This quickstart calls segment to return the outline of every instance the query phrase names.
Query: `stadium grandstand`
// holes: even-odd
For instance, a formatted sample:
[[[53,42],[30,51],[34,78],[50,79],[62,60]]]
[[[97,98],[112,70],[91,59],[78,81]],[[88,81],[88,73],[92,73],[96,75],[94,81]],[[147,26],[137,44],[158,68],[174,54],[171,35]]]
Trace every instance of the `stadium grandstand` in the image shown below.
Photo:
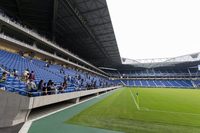
[[[138,97],[147,94],[143,90],[162,91],[158,94],[163,95],[160,102],[165,95],[160,93],[167,90],[177,90],[181,92],[187,91],[197,91],[200,86],[200,53],[194,53],[177,57],[170,58],[148,59],[140,59],[136,60],[127,58],[122,58],[120,55],[113,27],[106,0],[47,0],[43,1],[39,0],[0,0],[0,103],[1,107],[0,112],[0,133],[51,133],[56,132],[61,133],[68,132],[72,133],[93,132],[103,133],[132,132],[144,133],[151,132],[159,133],[172,132],[182,132],[189,133],[190,131],[195,133],[200,132],[200,124],[197,119],[200,115],[197,108],[198,104],[190,105],[189,101],[186,102],[185,108],[176,109],[176,104],[172,108],[169,100],[165,102],[169,104],[170,111],[166,107],[164,111],[158,112],[159,108],[153,109],[145,106],[143,99],[148,101],[148,97],[140,98]],[[119,112],[123,113],[128,112],[126,124],[122,119],[126,119],[125,117],[116,115],[117,119],[112,118],[112,113],[108,113],[112,109],[117,112],[114,105],[120,107]],[[105,110],[109,115],[104,117],[112,121],[103,120],[99,117],[95,118],[93,113],[95,112],[101,114]],[[172,119],[178,112],[175,111],[180,111],[180,116],[184,120]],[[133,105],[134,104],[135,112],[124,110],[128,107]],[[194,113],[188,110],[181,112],[181,111],[188,107],[194,108]],[[109,101],[117,101],[113,106]],[[97,109],[86,114],[89,109]],[[139,115],[139,111],[148,113]],[[106,107],[100,106],[105,101]],[[160,116],[153,116],[156,111]],[[177,107],[181,104],[174,100],[172,102],[177,102]],[[171,121],[162,116],[170,117]],[[131,105],[127,104],[133,99]],[[153,115],[152,120],[148,115]],[[160,100],[155,98],[158,104]],[[87,116],[92,114],[94,118]],[[99,119],[103,121],[97,121],[91,121]],[[150,100],[153,99],[153,92]],[[190,92],[186,92],[189,96]],[[142,117],[147,117],[147,120]]]

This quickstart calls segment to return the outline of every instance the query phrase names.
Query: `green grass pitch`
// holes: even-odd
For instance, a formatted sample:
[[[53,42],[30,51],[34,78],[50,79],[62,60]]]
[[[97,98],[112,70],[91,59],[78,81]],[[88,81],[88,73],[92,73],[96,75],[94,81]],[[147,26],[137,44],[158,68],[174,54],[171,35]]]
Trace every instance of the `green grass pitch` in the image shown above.
[[[123,88],[118,90],[114,93],[96,104],[88,108],[72,118],[66,123],[76,124],[85,126],[94,127],[113,130],[120,131],[128,133],[200,133],[200,90],[188,89],[181,89],[147,88]]]

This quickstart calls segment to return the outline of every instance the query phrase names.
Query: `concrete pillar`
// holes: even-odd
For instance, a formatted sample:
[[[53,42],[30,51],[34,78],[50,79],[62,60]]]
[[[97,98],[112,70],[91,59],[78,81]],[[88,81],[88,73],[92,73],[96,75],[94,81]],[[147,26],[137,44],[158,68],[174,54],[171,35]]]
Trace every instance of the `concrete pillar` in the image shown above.
[[[34,49],[35,48],[37,48],[37,46],[35,42],[33,44]]]
[[[10,132],[17,129],[17,130],[21,128],[20,127],[26,120],[30,112],[30,105],[31,101],[29,97],[22,96],[17,94],[4,91],[0,93],[0,108],[1,106],[0,113],[0,133],[4,132],[5,133],[5,131],[8,132]]]
[[[95,96],[99,96],[99,92],[95,94],[97,95]]]
[[[79,97],[75,99],[75,103],[79,103],[80,99],[80,97]]]
[[[0,34],[2,31],[2,24],[0,24]]]

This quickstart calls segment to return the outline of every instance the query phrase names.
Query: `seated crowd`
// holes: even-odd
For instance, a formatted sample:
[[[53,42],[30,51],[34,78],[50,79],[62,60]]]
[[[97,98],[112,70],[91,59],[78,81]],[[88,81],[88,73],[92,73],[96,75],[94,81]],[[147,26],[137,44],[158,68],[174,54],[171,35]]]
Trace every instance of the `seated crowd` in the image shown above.
[[[40,92],[40,95],[50,95],[54,94],[63,93],[67,92],[67,88],[70,88],[69,83],[72,85],[74,85],[74,91],[82,90],[86,89],[87,90],[91,89],[95,89],[98,87],[106,87],[110,85],[112,85],[105,81],[107,80],[100,79],[98,82],[99,82],[99,85],[97,85],[97,79],[96,81],[94,77],[93,79],[90,73],[89,75],[86,71],[84,74],[85,75],[84,77],[80,74],[77,73],[75,76],[67,75],[66,75],[63,70],[60,70],[60,73],[65,74],[63,81],[63,82],[59,83],[61,84],[55,83],[51,80],[50,80],[47,82],[42,79],[40,80],[38,84],[36,84],[35,79],[36,75],[35,75],[34,71],[29,71],[29,69],[25,69],[23,73],[20,75],[16,69],[11,70],[11,69],[5,70],[7,69],[5,66],[1,65],[2,70],[3,72],[0,78],[0,84],[6,82],[8,76],[13,76],[14,78],[24,82],[26,84],[26,88],[25,91],[28,97],[29,96],[33,96],[33,94]],[[1,85],[0,87],[1,89]]]

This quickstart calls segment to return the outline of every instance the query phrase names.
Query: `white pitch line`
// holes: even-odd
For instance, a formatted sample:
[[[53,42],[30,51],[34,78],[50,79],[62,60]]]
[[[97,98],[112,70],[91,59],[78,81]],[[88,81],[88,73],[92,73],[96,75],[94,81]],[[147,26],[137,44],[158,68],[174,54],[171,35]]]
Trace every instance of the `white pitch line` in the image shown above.
[[[200,116],[200,114],[194,113],[179,112],[170,111],[160,110],[156,110],[143,107],[140,107],[136,101],[136,100],[130,88],[129,92],[130,91],[132,98],[137,108],[137,110],[139,110],[149,112],[155,112],[166,113],[175,114],[190,115]]]
[[[156,110],[147,108],[143,108],[139,110],[142,110],[140,111],[152,112],[156,112],[165,113],[178,114],[187,115],[191,115],[200,116],[200,114],[194,113],[178,112],[168,111],[160,110]]]
[[[137,108],[137,110],[140,110],[140,108],[137,102],[136,101],[134,96],[130,88],[129,90],[130,92],[133,100]]]

